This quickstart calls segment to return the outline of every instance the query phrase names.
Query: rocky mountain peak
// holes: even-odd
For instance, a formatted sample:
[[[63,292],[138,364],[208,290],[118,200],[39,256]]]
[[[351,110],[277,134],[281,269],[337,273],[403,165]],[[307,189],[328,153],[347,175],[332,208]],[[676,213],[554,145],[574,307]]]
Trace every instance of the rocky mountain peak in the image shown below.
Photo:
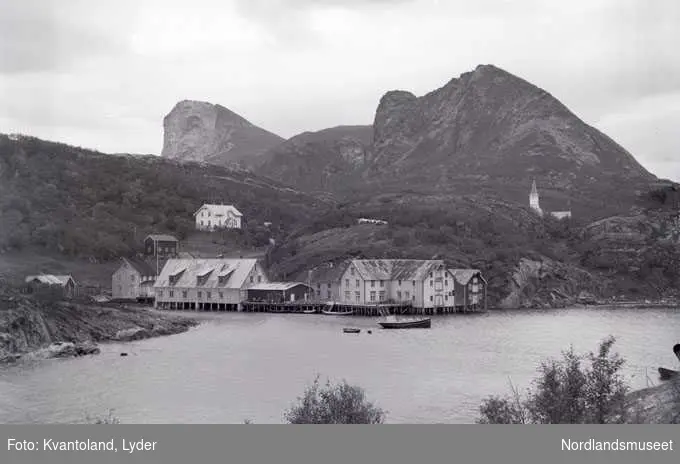
[[[241,165],[245,167],[251,167],[258,164],[263,153],[284,140],[280,137],[260,128],[236,113],[223,106],[202,101],[182,100],[164,117],[164,143],[161,156],[184,161],[194,161],[222,165]]]

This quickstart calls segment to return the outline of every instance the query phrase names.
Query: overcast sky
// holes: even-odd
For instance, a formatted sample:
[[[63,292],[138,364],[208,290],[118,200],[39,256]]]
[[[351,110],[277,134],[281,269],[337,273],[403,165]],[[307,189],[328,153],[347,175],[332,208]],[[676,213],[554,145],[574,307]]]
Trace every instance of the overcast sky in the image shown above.
[[[283,136],[344,124],[371,124],[379,98],[388,90],[403,89],[422,95],[480,64],[494,64],[535,84],[556,96],[581,118],[617,140],[654,174],[680,182],[680,1],[676,0],[287,0],[0,0],[0,133],[17,132],[108,152],[160,153],[162,146],[162,118],[183,98],[222,104],[259,126]]]

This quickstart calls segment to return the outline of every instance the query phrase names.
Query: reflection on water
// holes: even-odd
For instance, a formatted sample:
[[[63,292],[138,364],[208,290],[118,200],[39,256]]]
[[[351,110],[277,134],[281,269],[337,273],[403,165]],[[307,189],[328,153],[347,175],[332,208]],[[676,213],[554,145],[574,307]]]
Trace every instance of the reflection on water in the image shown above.
[[[104,345],[99,356],[45,362],[0,370],[0,423],[48,423],[81,421],[88,415],[105,414],[111,408],[123,423],[240,423],[246,418],[258,423],[281,423],[282,413],[317,375],[335,380],[345,379],[366,388],[369,398],[388,411],[388,423],[467,423],[475,420],[481,399],[491,394],[507,394],[510,381],[521,388],[528,387],[540,359],[557,356],[571,345],[579,352],[596,349],[598,342],[609,334],[618,337],[615,347],[628,361],[625,373],[635,389],[657,382],[656,368],[660,365],[673,366],[677,361],[670,348],[680,341],[680,310],[590,310],[576,309],[558,311],[493,312],[481,315],[434,318],[431,330],[380,330],[375,319],[315,315],[229,314],[209,315],[201,326],[183,334],[132,343]],[[342,334],[342,327],[350,326],[373,330],[372,334]]]

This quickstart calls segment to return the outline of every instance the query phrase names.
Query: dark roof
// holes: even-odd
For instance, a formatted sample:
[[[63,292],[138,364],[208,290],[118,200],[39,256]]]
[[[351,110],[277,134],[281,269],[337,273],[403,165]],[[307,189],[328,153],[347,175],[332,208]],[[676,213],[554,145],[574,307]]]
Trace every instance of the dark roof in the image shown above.
[[[154,241],[173,241],[177,242],[179,240],[173,236],[165,234],[151,234],[146,237],[145,240],[149,238],[150,238]]]
[[[347,267],[350,262],[346,261],[345,262],[335,263],[325,263],[312,269],[311,271],[306,271],[297,276],[297,280],[304,282],[310,281],[311,282],[339,282]]]
[[[133,268],[143,276],[152,276],[156,275],[156,270],[154,266],[147,262],[141,259],[137,258],[124,258]]]

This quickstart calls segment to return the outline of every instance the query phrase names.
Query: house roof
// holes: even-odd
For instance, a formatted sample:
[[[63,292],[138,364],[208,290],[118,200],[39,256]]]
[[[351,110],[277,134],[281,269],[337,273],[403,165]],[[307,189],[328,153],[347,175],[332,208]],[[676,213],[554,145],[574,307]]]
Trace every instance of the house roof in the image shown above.
[[[179,240],[173,236],[165,234],[149,234],[145,239],[151,238],[154,241],[173,241],[177,242]]]
[[[204,208],[209,208],[212,214],[216,216],[225,215],[229,212],[236,216],[242,216],[242,214],[235,206],[231,205],[206,204],[205,204],[203,204],[194,214],[194,216]]]
[[[192,288],[197,287],[197,278],[204,275],[206,281],[202,283],[201,288],[243,288],[248,275],[257,263],[257,259],[169,259],[166,263],[156,281],[154,287],[169,287]],[[176,276],[177,281],[170,285],[170,276]],[[227,277],[226,282],[220,283],[220,276]]]
[[[39,275],[28,276],[24,279],[26,283],[36,280],[41,283],[48,285],[54,285],[65,286],[71,279],[75,284],[75,280],[69,275],[60,275],[43,274]]]
[[[142,276],[155,276],[157,272],[155,266],[153,266],[149,263],[141,259],[137,258],[121,258],[128,263]]]
[[[371,280],[424,280],[432,268],[436,266],[441,266],[444,264],[442,260],[426,260],[404,259],[373,259],[371,260],[353,260],[352,263],[363,278]]]
[[[272,283],[262,283],[254,285],[249,286],[248,290],[273,291],[286,291],[300,285],[303,285],[310,288],[307,284],[300,282],[276,282]]]
[[[449,271],[458,282],[463,285],[467,284],[473,276],[480,273],[480,271],[476,269],[449,269]]]
[[[299,274],[296,280],[315,282],[339,282],[346,269],[349,264],[349,261],[338,263],[325,263],[310,270]]]

